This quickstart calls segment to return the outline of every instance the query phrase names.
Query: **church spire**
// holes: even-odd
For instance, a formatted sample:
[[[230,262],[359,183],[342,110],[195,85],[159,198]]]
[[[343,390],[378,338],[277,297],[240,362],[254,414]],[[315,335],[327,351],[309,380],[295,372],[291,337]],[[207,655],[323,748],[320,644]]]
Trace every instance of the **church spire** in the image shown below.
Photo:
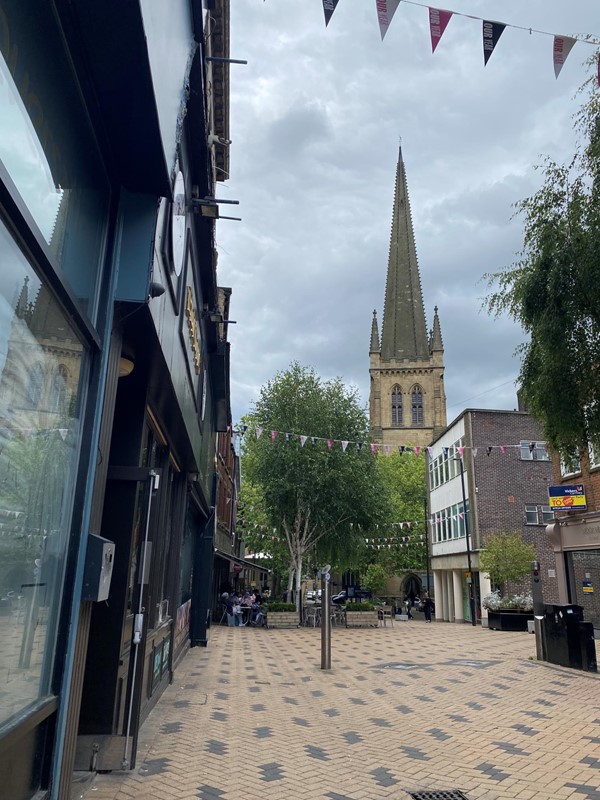
[[[405,169],[400,147],[397,167],[393,214],[381,341],[381,355],[382,361],[407,358],[414,359],[429,359],[429,346],[410,208]]]
[[[370,354],[376,353],[380,352],[379,336],[378,331],[377,317],[376,310],[373,311],[373,316],[371,332],[370,349]]]
[[[431,339],[431,343],[430,347],[432,352],[439,351],[443,352],[444,348],[443,343],[440,324],[438,314],[438,308],[439,307],[435,306],[434,311],[434,318],[432,334]]]

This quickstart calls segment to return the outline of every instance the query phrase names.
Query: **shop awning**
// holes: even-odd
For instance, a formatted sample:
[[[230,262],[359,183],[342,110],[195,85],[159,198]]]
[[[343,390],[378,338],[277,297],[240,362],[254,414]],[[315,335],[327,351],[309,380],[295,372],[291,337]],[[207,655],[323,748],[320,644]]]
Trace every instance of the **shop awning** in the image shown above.
[[[248,568],[257,569],[264,572],[270,573],[270,570],[258,563],[241,558],[216,548],[215,549],[214,554],[231,562]]]

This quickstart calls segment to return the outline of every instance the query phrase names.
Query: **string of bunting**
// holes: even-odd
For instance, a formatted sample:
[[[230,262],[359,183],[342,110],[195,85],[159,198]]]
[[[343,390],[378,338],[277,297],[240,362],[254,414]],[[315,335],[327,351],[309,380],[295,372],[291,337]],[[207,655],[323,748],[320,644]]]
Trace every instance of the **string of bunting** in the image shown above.
[[[527,31],[531,34],[537,34],[553,37],[553,62],[555,75],[557,79],[568,56],[576,43],[599,45],[600,41],[592,36],[570,36],[555,34],[542,30],[496,21],[487,20],[481,17],[451,10],[435,8],[415,0],[402,0],[402,2],[428,9],[431,44],[433,55],[453,15],[482,22],[482,35],[484,66],[486,66],[506,27]],[[376,10],[382,42],[383,41],[401,0],[375,0]],[[340,0],[322,0],[326,27],[328,24]],[[600,58],[598,64],[598,83],[600,86]]]
[[[421,524],[421,521],[417,520],[418,521],[412,521],[394,522],[382,524],[377,524],[374,526],[376,530],[399,527],[401,531],[405,527],[409,530],[411,530],[413,526],[417,526]],[[251,523],[250,526],[253,530],[260,530],[262,531],[271,530],[273,535],[269,538],[279,538],[276,526],[271,529],[268,526],[257,523]],[[246,527],[249,523],[243,519],[238,519],[237,524],[242,527]],[[362,530],[361,523],[356,524],[357,529]],[[352,529],[355,524],[351,522],[348,526]],[[415,537],[405,537],[406,540],[411,539]],[[398,540],[398,537],[394,537],[394,541]]]
[[[314,446],[321,442],[326,442],[327,448],[331,451],[336,445],[340,445],[343,451],[346,452],[351,446],[359,451],[368,446],[372,454],[381,453],[389,456],[392,452],[407,453],[412,453],[417,456],[425,452],[430,456],[434,454],[434,448],[430,446],[425,447],[408,445],[400,445],[394,446],[386,444],[358,442],[360,441],[343,440],[271,430],[270,435],[271,443],[274,443],[280,436],[287,444],[299,440],[302,448],[309,442]],[[521,443],[517,444],[510,444],[475,446],[466,445],[460,446],[442,447],[443,457],[448,457],[451,451],[457,453],[462,458],[465,450],[471,450],[473,457],[477,457],[480,450],[485,452],[489,457],[494,450],[499,450],[504,456],[509,449],[521,448]],[[542,446],[547,454],[548,450],[546,442],[529,442],[529,449],[531,453],[537,447]],[[256,440],[260,438],[265,431],[264,427],[255,427]]]

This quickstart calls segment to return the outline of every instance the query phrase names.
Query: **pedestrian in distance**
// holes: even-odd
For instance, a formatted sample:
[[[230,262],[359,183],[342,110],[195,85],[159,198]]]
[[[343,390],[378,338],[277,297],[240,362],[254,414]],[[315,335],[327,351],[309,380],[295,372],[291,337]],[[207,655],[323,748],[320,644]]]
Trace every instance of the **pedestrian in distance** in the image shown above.
[[[425,594],[421,603],[423,610],[425,614],[425,621],[431,623],[432,621],[432,613],[435,608],[433,600],[429,597],[429,592],[425,592]]]

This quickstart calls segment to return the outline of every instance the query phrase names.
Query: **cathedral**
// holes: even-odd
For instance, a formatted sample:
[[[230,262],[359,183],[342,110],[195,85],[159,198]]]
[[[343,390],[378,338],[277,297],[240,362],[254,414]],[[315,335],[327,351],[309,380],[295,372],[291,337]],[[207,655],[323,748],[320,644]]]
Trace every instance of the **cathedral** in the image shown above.
[[[397,167],[392,224],[381,336],[379,332],[376,312],[373,313],[370,346],[370,424],[373,441],[385,445],[407,445],[426,446],[446,428],[446,399],[444,385],[444,351],[437,306],[434,311],[433,327],[428,334],[426,322],[404,163],[400,148]]]

